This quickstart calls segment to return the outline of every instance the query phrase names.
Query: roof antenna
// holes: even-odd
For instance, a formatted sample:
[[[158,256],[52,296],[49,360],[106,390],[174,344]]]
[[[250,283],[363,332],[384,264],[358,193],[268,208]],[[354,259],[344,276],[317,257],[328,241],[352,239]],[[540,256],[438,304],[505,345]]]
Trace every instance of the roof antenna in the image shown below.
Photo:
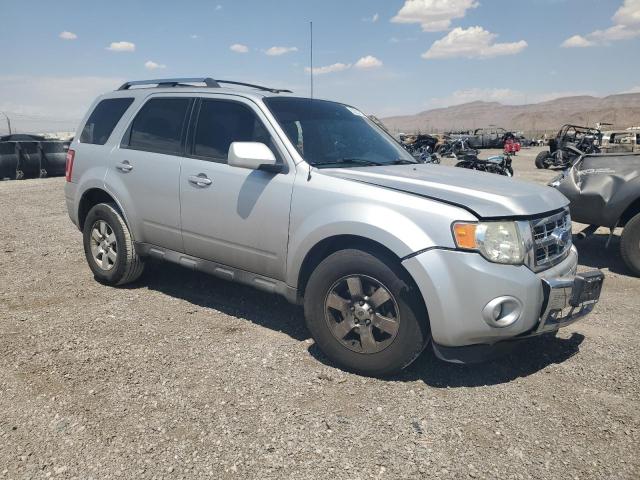
[[[313,23],[314,22],[310,21],[310,95],[312,100],[314,96],[314,80],[313,57]]]
[[[314,22],[310,21],[310,96],[313,101],[314,89],[314,84],[313,55],[313,23]],[[307,182],[311,181],[312,167],[310,163],[309,166],[307,178]]]

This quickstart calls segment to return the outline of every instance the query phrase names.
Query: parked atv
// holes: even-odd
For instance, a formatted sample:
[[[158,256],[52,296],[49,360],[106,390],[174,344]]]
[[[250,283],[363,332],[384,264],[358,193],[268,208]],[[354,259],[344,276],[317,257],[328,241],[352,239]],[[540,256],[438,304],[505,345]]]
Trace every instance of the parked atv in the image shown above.
[[[587,155],[580,157],[570,169],[564,172],[549,184],[563,193],[570,201],[571,219],[590,226],[579,235],[583,238],[592,234],[601,226],[610,228],[612,235],[615,228],[622,227],[623,231],[621,239],[621,255],[626,265],[635,275],[640,276],[640,153],[614,153],[610,154]]]
[[[600,147],[602,135],[600,130],[591,128],[572,125],[564,125],[559,131],[555,138],[549,141],[550,150],[539,153],[535,160],[535,164],[538,169],[546,169],[550,168],[559,169],[566,169],[571,167],[575,161],[583,155],[588,154],[600,153]]]

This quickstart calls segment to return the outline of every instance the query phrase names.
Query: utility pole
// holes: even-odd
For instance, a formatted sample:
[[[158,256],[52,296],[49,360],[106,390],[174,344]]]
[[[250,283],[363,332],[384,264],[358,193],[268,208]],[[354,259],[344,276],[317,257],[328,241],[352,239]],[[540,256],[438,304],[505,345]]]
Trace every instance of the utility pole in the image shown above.
[[[10,118],[9,117],[5,112],[0,112],[1,113],[5,116],[7,124],[9,136],[10,135],[12,134]]]

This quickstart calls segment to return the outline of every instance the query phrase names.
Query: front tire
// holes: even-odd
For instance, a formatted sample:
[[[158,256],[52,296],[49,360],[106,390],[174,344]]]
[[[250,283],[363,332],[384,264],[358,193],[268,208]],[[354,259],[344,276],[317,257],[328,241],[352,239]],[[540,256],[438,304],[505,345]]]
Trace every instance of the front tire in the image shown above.
[[[139,278],[144,269],[144,259],[137,254],[131,234],[121,214],[114,203],[102,203],[94,206],[89,212],[84,222],[83,235],[83,240],[86,259],[97,281],[111,286],[129,284]]]
[[[636,214],[625,226],[622,234],[621,243],[621,255],[626,265],[636,276],[640,276],[640,214]]]
[[[395,261],[382,255],[376,256],[360,250],[350,249],[336,252],[321,262],[312,274],[305,290],[304,304],[306,323],[319,348],[333,361],[347,370],[369,376],[384,376],[397,373],[415,360],[427,345],[429,340],[428,320],[425,309],[408,276]]]
[[[548,152],[543,151],[538,154],[535,160],[535,164],[536,168],[541,169],[545,169],[549,167],[545,161],[548,157],[549,156]]]

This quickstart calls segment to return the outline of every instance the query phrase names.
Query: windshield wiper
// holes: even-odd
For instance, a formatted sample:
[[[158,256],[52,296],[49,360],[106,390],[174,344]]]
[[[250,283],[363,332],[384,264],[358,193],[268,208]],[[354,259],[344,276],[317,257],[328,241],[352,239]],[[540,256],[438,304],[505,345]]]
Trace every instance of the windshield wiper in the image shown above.
[[[406,165],[410,164],[413,165],[418,163],[417,161],[413,161],[405,159],[397,159],[390,163],[393,165]]]
[[[319,166],[339,164],[357,164],[371,166],[383,166],[384,164],[365,159],[359,158],[343,158],[332,161],[324,162],[317,162],[312,165]]]

